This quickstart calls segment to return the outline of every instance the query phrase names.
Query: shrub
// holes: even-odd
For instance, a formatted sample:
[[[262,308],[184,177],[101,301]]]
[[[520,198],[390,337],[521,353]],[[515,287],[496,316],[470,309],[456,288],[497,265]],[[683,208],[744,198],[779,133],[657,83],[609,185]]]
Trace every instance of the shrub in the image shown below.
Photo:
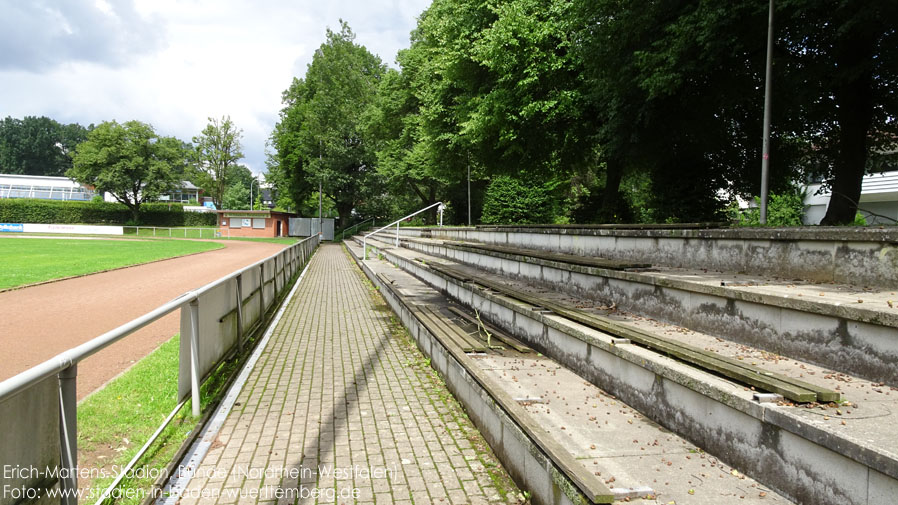
[[[794,227],[802,225],[802,217],[804,213],[804,206],[805,192],[796,188],[791,191],[779,194],[769,193],[767,212],[767,226],[778,227]],[[749,227],[760,226],[760,197],[754,197],[756,206],[745,210],[740,210],[735,202],[728,207],[727,212],[730,219],[736,226]]]
[[[109,202],[69,202],[33,199],[1,199],[0,204],[0,222],[9,223],[72,224],[92,224],[131,225],[131,213],[124,204]],[[172,227],[179,226],[213,226],[217,223],[216,214],[184,212],[182,204],[156,203],[148,203],[141,206],[140,217],[140,225],[147,225]]]
[[[530,183],[507,176],[497,176],[491,182],[486,191],[481,221],[485,224],[523,224],[552,223],[555,215],[556,201],[552,193],[557,184],[552,182],[544,183]]]

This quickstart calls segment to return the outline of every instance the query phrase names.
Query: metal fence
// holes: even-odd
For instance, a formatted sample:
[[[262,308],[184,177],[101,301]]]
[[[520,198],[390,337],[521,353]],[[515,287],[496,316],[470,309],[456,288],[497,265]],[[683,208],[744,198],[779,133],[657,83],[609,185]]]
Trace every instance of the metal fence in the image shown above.
[[[184,238],[230,238],[228,228],[224,234],[216,227],[180,227],[176,228],[168,227],[144,226],[123,226],[124,235],[148,236],[157,237]]]
[[[323,218],[319,220],[319,218],[289,218],[289,235],[300,237],[315,235],[319,234],[319,230],[322,235],[322,240],[331,241],[334,239],[334,228],[335,222],[334,218]],[[320,224],[321,230],[318,229]]]
[[[289,281],[309,259],[319,243],[318,234],[284,249],[274,255],[193,291],[188,292],[144,315],[0,383],[0,466],[3,470],[2,485],[18,492],[0,494],[0,505],[11,505],[26,502],[59,484],[63,504],[77,505],[77,463],[76,387],[78,363],[145,326],[176,310],[181,313],[181,333],[179,357],[178,396],[179,404],[157,432],[157,436],[190,397],[194,416],[200,415],[200,387],[204,378],[232,351],[241,350],[247,334],[265,322],[265,314],[288,285]],[[142,449],[150,446],[152,439]]]

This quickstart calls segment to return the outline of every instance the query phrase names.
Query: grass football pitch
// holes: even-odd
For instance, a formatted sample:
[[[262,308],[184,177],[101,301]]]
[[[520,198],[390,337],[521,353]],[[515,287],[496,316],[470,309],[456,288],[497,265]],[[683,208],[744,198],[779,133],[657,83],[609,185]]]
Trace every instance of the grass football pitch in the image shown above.
[[[103,240],[24,238],[1,238],[0,243],[0,289],[6,289],[50,280],[91,273],[221,248],[221,244],[210,242],[163,240]]]

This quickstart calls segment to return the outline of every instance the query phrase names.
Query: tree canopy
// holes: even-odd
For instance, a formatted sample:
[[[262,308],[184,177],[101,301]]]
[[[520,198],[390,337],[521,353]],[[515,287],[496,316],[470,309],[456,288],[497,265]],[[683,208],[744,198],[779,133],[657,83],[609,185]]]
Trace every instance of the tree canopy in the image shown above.
[[[373,210],[382,194],[379,178],[374,168],[373,146],[363,127],[361,117],[374,100],[386,68],[379,58],[354,42],[355,36],[348,25],[341,21],[340,32],[326,30],[326,41],[316,51],[303,79],[295,78],[283,95],[284,107],[271,139],[276,151],[268,179],[278,182],[282,193],[291,194],[298,207],[322,184],[324,196],[333,202],[343,223],[348,222],[354,209],[366,207]]]
[[[98,192],[108,192],[118,201],[124,204],[131,210],[134,221],[138,222],[140,206],[145,202],[157,199],[159,195],[176,187],[179,182],[176,167],[183,168],[188,162],[189,153],[183,149],[183,142],[173,137],[159,137],[151,125],[137,121],[129,121],[122,124],[113,121],[102,123],[87,134],[86,140],[77,146],[73,159],[73,167],[66,172],[67,176],[83,184],[94,187]]]
[[[229,186],[229,174],[232,169],[243,156],[241,142],[242,130],[236,128],[229,116],[224,116],[220,119],[209,117],[209,123],[198,136],[192,137],[195,145],[195,161],[200,174],[199,178],[200,184],[212,198],[217,208],[223,209],[224,196]]]
[[[389,211],[397,215],[437,201],[448,202],[452,220],[467,221],[467,172],[471,171],[475,219],[485,207],[491,221],[506,215],[497,199],[516,192],[507,188],[538,186],[539,198],[558,203],[546,220],[683,222],[720,219],[734,196],[751,197],[759,194],[768,3],[755,1],[672,0],[661,2],[623,2],[619,0],[432,0],[411,35],[411,45],[397,54],[398,70],[387,69],[360,44],[344,22],[339,33],[330,32],[305,73],[283,93],[284,107],[273,135],[270,178],[299,204],[315,191],[320,179],[342,215]],[[898,150],[898,3],[869,0],[781,0],[776,3],[771,168],[771,191],[782,192],[809,177],[823,177],[833,193],[825,224],[853,223],[863,174],[882,167],[883,157]],[[391,196],[389,205],[373,205],[386,190]]]
[[[71,155],[78,144],[86,139],[87,134],[93,125],[86,128],[76,123],[62,124],[48,117],[27,116],[22,119],[7,117],[0,122],[0,173],[45,176],[62,176],[72,165]]]

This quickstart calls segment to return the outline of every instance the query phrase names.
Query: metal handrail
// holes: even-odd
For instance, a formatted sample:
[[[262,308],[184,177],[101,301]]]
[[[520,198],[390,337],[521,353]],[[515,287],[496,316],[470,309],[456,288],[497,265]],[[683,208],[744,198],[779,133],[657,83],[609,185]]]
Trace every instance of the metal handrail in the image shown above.
[[[401,218],[378,229],[364,236],[363,241],[363,260],[367,260],[367,238],[378,233],[395,224],[396,226],[396,235],[395,246],[399,248],[399,223],[416,215],[439,205],[439,226],[442,227],[443,213],[445,207],[442,202],[437,202],[433,204]]]
[[[369,218],[348,228],[349,229],[354,229],[365,223],[369,221],[372,221],[372,226],[376,226],[375,222],[375,218]],[[341,240],[345,240],[345,236],[347,229],[343,229],[341,236]]]
[[[64,505],[77,505],[77,475],[74,471],[77,466],[77,410],[76,391],[77,367],[79,362],[172,312],[189,306],[192,329],[189,336],[191,349],[190,364],[191,385],[190,390],[194,416],[200,415],[198,339],[199,298],[204,294],[229,281],[236,279],[238,321],[237,346],[241,346],[242,315],[241,276],[254,268],[259,268],[261,321],[265,321],[265,283],[274,282],[277,295],[278,275],[284,275],[285,284],[291,270],[296,271],[310,256],[319,243],[319,236],[314,235],[281,251],[192,291],[188,291],[154,310],[80,345],[59,354],[15,376],[0,382],[0,403],[56,374],[59,380],[58,397],[59,408],[61,468],[72,470],[60,479],[60,486],[66,493],[60,502]],[[129,464],[129,469],[160,433],[186,401],[187,397],[179,401],[177,406]],[[270,281],[265,280],[265,263],[273,260],[276,264]],[[282,257],[280,274],[278,268],[278,257]],[[314,241],[309,251],[307,245],[308,241]],[[114,486],[110,486],[103,494],[109,493]]]

